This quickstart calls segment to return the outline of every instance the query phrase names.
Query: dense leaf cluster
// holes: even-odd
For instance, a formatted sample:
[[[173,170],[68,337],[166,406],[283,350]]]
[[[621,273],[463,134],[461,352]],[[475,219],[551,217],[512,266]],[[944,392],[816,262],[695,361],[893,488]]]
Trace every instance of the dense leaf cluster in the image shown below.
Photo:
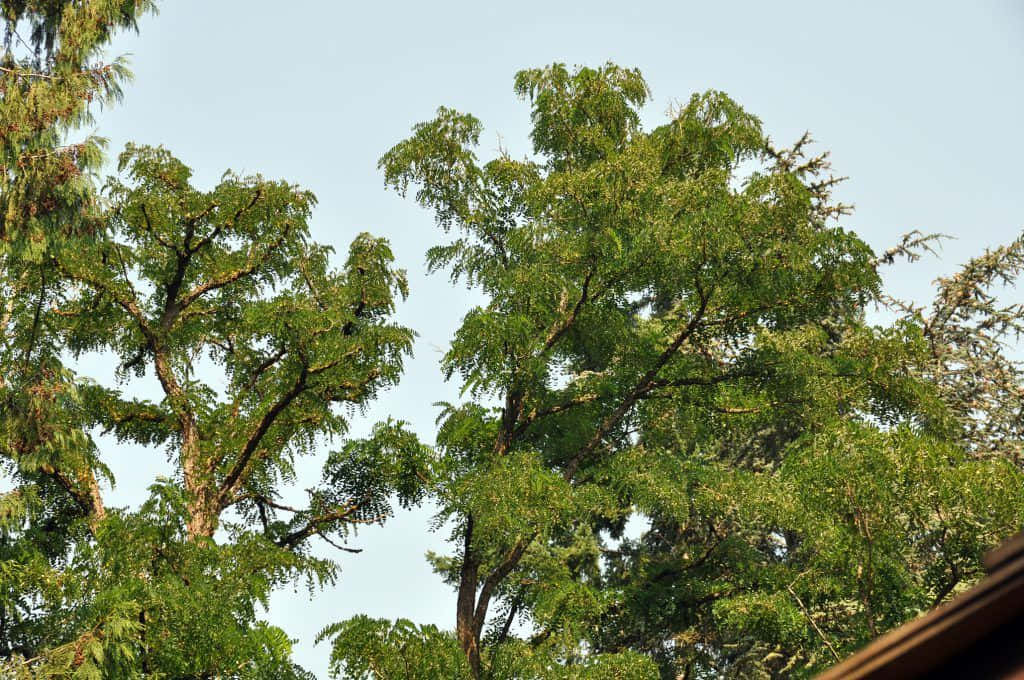
[[[932,239],[912,236],[880,257],[840,223],[849,208],[833,201],[827,156],[807,156],[808,136],[786,150],[773,146],[756,119],[719,91],[695,95],[659,128],[643,130],[639,113],[648,91],[639,73],[612,65],[571,71],[558,65],[518,73],[515,91],[532,105],[534,156],[478,161],[474,151],[483,127],[474,117],[444,108],[381,159],[387,183],[434,211],[440,228],[455,235],[428,253],[429,265],[482,290],[488,302],[467,312],[442,363],[447,377],[459,376],[468,400],[444,407],[431,490],[452,530],[453,555],[431,557],[436,570],[457,591],[455,640],[404,627],[400,636],[450,652],[456,642],[470,664],[460,677],[548,677],[549,672],[601,677],[590,663],[642,654],[659,667],[627,666],[615,677],[805,677],[978,579],[981,553],[1017,529],[1024,518],[1019,462],[1021,373],[1008,352],[1009,335],[1020,329],[1021,309],[997,307],[992,286],[1013,281],[1020,270],[1020,241],[973,261],[958,276],[941,281],[932,314],[911,308],[889,327],[866,322],[868,305],[885,301],[878,269],[900,255],[915,257]],[[392,663],[406,642],[391,641],[370,649],[357,644],[352,622],[334,631],[336,668]],[[510,671],[509,658],[543,659],[544,670]],[[626,533],[629,519],[644,531]]]
[[[456,594],[453,630],[358,616],[325,628],[333,675],[355,678],[549,679],[807,677],[885,631],[956,594],[980,577],[980,556],[1024,522],[1024,373],[1013,352],[1024,310],[999,303],[999,286],[1014,285],[1024,266],[1024,238],[986,253],[939,282],[930,308],[889,299],[879,269],[902,255],[914,260],[934,239],[916,234],[879,256],[841,222],[850,209],[834,200],[828,157],[810,155],[807,135],[788,148],[774,146],[757,119],[720,91],[695,94],[659,127],[644,129],[640,113],[650,94],[640,72],[615,66],[570,69],[559,64],[517,73],[514,91],[531,105],[533,155],[479,160],[480,120],[445,107],[382,157],[386,183],[432,211],[445,236],[427,255],[429,266],[481,291],[484,303],[467,311],[442,361],[441,372],[464,387],[459,402],[442,405],[435,447],[427,447],[395,417],[378,424],[365,439],[345,439],[350,417],[398,381],[415,333],[393,322],[394,305],[409,293],[386,240],[360,233],[342,259],[309,237],[314,195],[287,182],[228,172],[209,190],[193,186],[190,169],[164,148],[130,144],[119,157],[118,176],[96,181],[101,139],[68,143],[96,105],[117,100],[125,66],[100,61],[107,40],[152,7],[141,0],[4,0],[0,99],[0,676],[16,678],[311,678],[291,658],[292,639],[262,616],[272,590],[304,579],[311,592],[337,578],[336,565],[309,550],[315,538],[342,549],[354,528],[428,499],[438,507],[437,526],[451,528],[451,552],[427,557]],[[138,509],[106,507],[103,490],[113,480],[99,433],[167,455],[173,474],[156,480]],[[342,443],[323,456],[321,480],[296,506],[285,502],[298,457],[317,455],[332,438]],[[112,374],[87,381],[66,362],[100,353],[114,360]],[[868,323],[869,305],[887,304],[897,318],[888,324]],[[159,397],[142,399],[138,380],[151,379]]]
[[[311,588],[334,581],[336,565],[312,556],[308,544],[318,537],[341,548],[354,526],[386,520],[396,497],[405,504],[419,499],[429,452],[396,420],[379,425],[367,441],[350,440],[326,458],[321,482],[298,508],[282,502],[282,489],[294,480],[294,461],[346,432],[348,417],[397,381],[414,334],[391,320],[396,300],[407,294],[405,274],[394,266],[387,241],[364,234],[357,236],[339,268],[330,249],[310,241],[307,223],[316,197],[286,182],[228,173],[208,192],[191,186],[191,171],[165,149],[130,145],[119,158],[118,174],[100,188],[91,175],[98,161],[98,140],[62,147],[64,138],[88,118],[90,102],[115,100],[123,67],[93,64],[113,30],[133,24],[149,3],[100,1],[4,3],[7,51],[0,75],[4,173],[0,196],[6,211],[0,233],[0,457],[5,482],[0,497],[0,674],[6,677],[309,678],[291,659],[292,640],[260,615],[272,590],[304,578]],[[156,451],[163,447],[175,473],[151,485],[149,500],[136,510],[106,507],[102,488],[112,480],[97,433]],[[63,362],[98,353],[113,359],[118,369],[96,382],[76,375]],[[156,401],[139,397],[135,379],[149,376],[160,388]]]

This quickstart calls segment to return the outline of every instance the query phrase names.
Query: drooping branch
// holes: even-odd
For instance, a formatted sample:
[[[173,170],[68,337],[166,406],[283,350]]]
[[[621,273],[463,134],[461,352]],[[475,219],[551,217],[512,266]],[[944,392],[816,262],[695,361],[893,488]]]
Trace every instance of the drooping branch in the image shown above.
[[[352,523],[367,524],[377,522],[381,518],[356,518],[352,516],[361,509],[362,505],[358,503],[353,503],[314,517],[298,529],[287,534],[276,542],[279,546],[290,550],[293,549],[312,536],[319,535],[327,540],[321,532],[328,526],[340,521]]]

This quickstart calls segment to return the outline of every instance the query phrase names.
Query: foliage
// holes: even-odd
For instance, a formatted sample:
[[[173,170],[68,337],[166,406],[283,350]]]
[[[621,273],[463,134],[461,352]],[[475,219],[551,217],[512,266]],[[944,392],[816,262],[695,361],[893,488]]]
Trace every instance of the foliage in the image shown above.
[[[295,456],[310,454],[321,437],[344,434],[347,421],[335,404],[360,407],[397,379],[413,333],[389,321],[396,295],[405,295],[405,274],[393,268],[387,243],[363,233],[354,240],[342,271],[328,266],[329,249],[310,242],[306,222],[315,198],[287,183],[227,174],[210,193],[190,187],[190,170],[163,149],[129,146],[119,161],[127,180],[110,179],[105,231],[58,252],[51,262],[70,287],[41,318],[72,354],[105,350],[119,359],[118,380],[151,373],[164,391],[157,404],[125,394],[123,389],[68,377],[72,437],[54,429],[53,417],[42,420],[49,428],[31,443],[23,439],[10,445],[13,472],[50,468],[79,507],[63,511],[76,533],[46,556],[47,575],[66,585],[54,590],[22,587],[10,614],[44,630],[37,638],[11,637],[7,643],[50,665],[62,663],[48,646],[96,626],[113,612],[129,611],[137,636],[123,656],[149,675],[194,678],[213,672],[231,672],[234,677],[301,677],[289,660],[290,643],[281,631],[256,620],[255,608],[274,588],[305,573],[313,585],[334,579],[333,565],[308,555],[308,540],[318,536],[337,546],[357,524],[384,521],[395,493],[405,502],[416,501],[429,454],[397,421],[382,424],[367,441],[352,441],[325,461],[323,486],[308,490],[308,508],[295,508],[279,502],[280,486],[292,480]],[[137,513],[105,510],[98,481],[103,456],[88,434],[99,426],[123,441],[165,446],[178,472],[175,479],[153,486],[151,501]],[[37,514],[13,525],[7,536],[20,546],[45,516]]]
[[[408,285],[385,240],[360,233],[338,269],[330,249],[311,241],[307,225],[316,197],[290,183],[228,172],[208,191],[192,186],[190,169],[161,147],[129,145],[102,189],[96,180],[103,142],[95,136],[68,143],[96,106],[116,102],[128,73],[122,61],[101,62],[108,39],[153,8],[146,0],[5,0],[0,87],[0,468],[9,485],[0,495],[0,675],[15,678],[310,678],[291,658],[292,639],[259,615],[273,589],[304,579],[311,592],[337,577],[335,565],[309,550],[316,536],[341,550],[353,529],[428,498],[438,506],[437,526],[450,526],[452,553],[427,557],[456,593],[454,631],[358,616],[325,628],[333,674],[357,678],[511,679],[805,677],[977,580],[981,555],[1023,522],[1024,373],[1011,352],[1024,326],[1023,308],[999,303],[998,287],[1015,283],[1024,266],[1024,237],[972,260],[958,274],[938,280],[935,302],[927,308],[893,300],[882,291],[879,267],[929,249],[934,238],[914,233],[879,256],[841,223],[850,208],[834,201],[827,155],[808,155],[810,137],[778,149],[757,120],[721,91],[697,94],[652,130],[641,125],[650,90],[638,71],[611,65],[571,70],[560,64],[516,74],[514,91],[531,105],[533,155],[478,160],[481,121],[445,107],[380,159],[386,183],[432,211],[446,238],[427,253],[428,266],[480,290],[486,302],[468,311],[441,363],[442,372],[463,384],[461,401],[442,405],[434,451],[394,418],[325,455],[321,480],[299,508],[283,502],[297,459],[346,434],[350,417],[398,380],[415,335],[390,319]],[[148,500],[136,510],[106,507],[103,486],[113,482],[97,432],[167,453],[174,474],[151,485]],[[118,370],[97,383],[75,375],[63,362],[98,352],[116,358]],[[886,326],[866,322],[869,304],[887,304],[900,317]],[[160,386],[160,401],[141,399],[132,380],[150,377]]]
[[[345,674],[351,680],[366,680],[371,678],[411,680],[455,680],[468,678],[469,668],[453,636],[432,626],[418,626],[407,620],[402,619],[392,622],[357,615],[346,621],[328,626],[318,635],[318,641],[330,637],[334,643],[330,666],[332,674]]]
[[[131,638],[137,627],[123,608],[106,611],[75,630],[56,619],[31,616],[44,596],[57,595],[62,567],[87,532],[78,518],[97,509],[94,491],[97,474],[105,473],[83,428],[85,422],[75,378],[61,365],[61,343],[46,322],[44,312],[66,284],[54,278],[49,259],[66,237],[87,234],[96,228],[97,198],[90,176],[99,166],[102,140],[93,136],[73,142],[75,128],[90,122],[90,108],[117,100],[127,71],[122,61],[100,62],[104,45],[116,30],[133,27],[137,17],[151,8],[151,2],[108,1],[3,1],[4,43],[0,66],[0,328],[0,465],[13,486],[3,491],[0,548],[0,657],[4,658],[3,672],[21,678],[42,668],[36,653],[46,651],[45,668],[75,667],[80,677],[95,677],[124,668],[131,656]]]
[[[998,295],[1001,288],[1014,288],[1024,270],[1024,238],[1023,234],[1010,243],[990,250],[972,259],[955,274],[938,280],[935,298],[928,310],[887,297],[887,303],[920,328],[929,349],[923,377],[939,386],[944,399],[961,424],[960,444],[975,456],[1008,458],[1021,465],[1024,452],[1024,365],[1014,357],[1014,345],[1024,333],[1024,304],[1001,304]]]
[[[889,300],[890,305],[906,313],[891,329],[872,329],[872,345],[849,332],[845,345],[859,348],[860,362],[847,364],[846,374],[885,376],[885,382],[865,394],[852,413],[873,412],[872,418],[851,417],[849,406],[829,405],[820,412],[834,416],[820,424],[802,418],[790,423],[778,408],[733,427],[712,445],[711,463],[721,472],[709,477],[704,459],[697,484],[667,512],[655,513],[649,532],[624,544],[611,556],[608,582],[622,594],[602,630],[602,645],[643,649],[661,661],[664,677],[748,677],[805,676],[836,661],[886,630],[926,611],[982,577],[981,556],[1022,526],[1019,424],[1020,364],[1012,358],[1013,325],[1021,319],[1019,307],[997,305],[992,283],[1015,281],[1019,240],[968,262],[957,276],[941,279],[931,313]],[[938,400],[941,410],[920,403],[911,419],[888,421],[891,409],[877,402],[879,393],[905,404],[916,391]],[[806,392],[819,398],[827,392],[820,383]]]
[[[89,0],[83,3],[66,0],[5,0],[2,4],[4,27],[3,55],[0,59],[0,124],[3,130],[0,145],[0,192],[3,221],[0,230],[0,256],[12,252],[34,259],[41,257],[48,245],[62,234],[90,228],[82,219],[82,211],[91,207],[93,195],[89,174],[99,167],[103,140],[94,136],[66,144],[68,134],[91,121],[91,105],[115,102],[120,96],[120,85],[129,74],[122,59],[105,64],[98,60],[111,36],[118,29],[135,27],[138,16],[154,8],[149,0]]]
[[[695,95],[663,125],[646,132],[639,121],[649,90],[638,72],[611,65],[570,70],[558,64],[517,74],[514,87],[532,106],[534,157],[478,162],[475,151],[483,126],[472,116],[444,108],[381,158],[386,182],[433,211],[440,227],[455,236],[428,252],[428,263],[483,291],[487,303],[468,311],[441,365],[446,376],[461,378],[466,402],[444,405],[437,438],[441,455],[430,488],[452,530],[454,554],[429,556],[439,574],[457,591],[455,638],[419,636],[447,659],[457,642],[475,678],[547,677],[552,672],[602,678],[594,662],[621,663],[614,677],[645,677],[643,667],[629,665],[637,652],[656,662],[664,678],[805,676],[948,596],[980,575],[980,554],[1022,523],[1021,476],[1006,445],[1020,429],[1009,394],[1021,386],[997,338],[1019,327],[1019,308],[996,311],[985,292],[991,281],[1019,270],[1019,244],[994,252],[940,287],[938,307],[929,321],[914,313],[885,328],[866,323],[867,304],[884,300],[877,269],[899,255],[915,256],[931,239],[911,237],[880,257],[839,223],[849,207],[833,202],[827,155],[809,156],[807,134],[788,150],[774,147],[754,117],[719,91]],[[335,630],[336,673],[366,659],[348,624]],[[380,638],[372,658],[388,665],[405,643]],[[631,517],[648,527],[633,539],[623,533]]]
[[[418,500],[430,453],[397,421],[384,422],[366,441],[348,441],[325,460],[323,479],[300,508],[281,503],[281,489],[294,479],[294,460],[346,431],[349,416],[397,380],[414,334],[390,321],[396,297],[407,294],[404,272],[394,268],[388,242],[363,233],[354,240],[341,270],[331,266],[332,250],[310,241],[307,222],[316,198],[287,182],[227,174],[208,192],[190,185],[191,171],[164,149],[130,145],[120,157],[119,172],[100,192],[91,173],[99,166],[99,138],[63,147],[64,139],[89,119],[90,102],[114,102],[126,72],[121,62],[96,63],[113,30],[132,26],[148,2],[4,2],[7,53],[2,68],[3,186],[4,223],[0,236],[0,400],[0,464],[11,487],[0,500],[0,675],[18,677],[157,677],[309,678],[290,660],[292,640],[258,616],[272,589],[305,577],[311,589],[335,579],[334,564],[311,556],[308,543],[317,536],[339,547],[360,523],[385,521],[395,497],[405,504]],[[105,507],[102,485],[113,482],[94,434],[101,431],[126,442],[165,448],[175,475],[152,486],[149,500],[138,511]],[[118,371],[102,382],[88,381],[65,368],[62,360],[98,352],[116,358]],[[138,397],[131,379],[149,375],[159,384],[163,398],[155,402]]]

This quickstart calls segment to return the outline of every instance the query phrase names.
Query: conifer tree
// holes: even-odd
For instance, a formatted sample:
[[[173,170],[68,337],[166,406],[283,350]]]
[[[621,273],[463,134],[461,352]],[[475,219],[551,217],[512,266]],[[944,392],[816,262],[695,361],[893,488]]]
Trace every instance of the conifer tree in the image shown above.
[[[149,0],[90,0],[82,3],[65,0],[3,0],[3,53],[0,62],[0,123],[3,127],[0,145],[0,164],[3,170],[0,186],[3,216],[0,226],[0,254],[14,253],[38,260],[53,241],[62,235],[90,228],[81,215],[93,201],[91,175],[100,166],[103,139],[93,136],[75,140],[77,130],[91,121],[94,106],[113,103],[121,96],[120,86],[129,75],[123,58],[103,63],[103,51],[115,30],[135,27],[138,16],[154,8]]]
[[[40,429],[54,427],[74,417],[61,409],[69,384],[59,357],[61,345],[42,317],[66,285],[53,273],[52,258],[71,238],[88,235],[100,223],[92,175],[101,162],[102,139],[91,137],[68,143],[79,127],[90,121],[93,107],[117,100],[121,82],[129,75],[122,60],[102,63],[103,50],[115,30],[135,27],[138,16],[153,8],[146,0],[71,2],[60,0],[41,1],[3,1],[4,41],[0,70],[0,210],[0,363],[0,402],[5,416],[0,425],[0,450],[12,461],[39,447]],[[31,470],[21,467],[21,472],[43,475],[72,494],[77,504],[102,517],[91,471],[72,459]],[[62,435],[77,436],[74,425]]]
[[[77,539],[72,526],[82,516],[102,517],[94,468],[81,454],[85,437],[74,394],[74,381],[61,362],[61,345],[43,316],[66,283],[54,275],[52,258],[69,237],[86,234],[97,226],[95,188],[90,173],[99,168],[101,140],[94,137],[76,139],[77,127],[89,122],[93,107],[115,101],[127,72],[122,61],[102,62],[102,50],[116,30],[134,27],[137,17],[151,8],[149,1],[2,1],[3,49],[0,58],[0,343],[0,462],[14,489],[4,488],[0,553],[5,569],[0,591],[0,656],[21,655],[51,634],[47,624],[21,616],[35,606],[34,594],[45,580],[48,567],[62,562]],[[16,665],[18,674],[29,670]]]

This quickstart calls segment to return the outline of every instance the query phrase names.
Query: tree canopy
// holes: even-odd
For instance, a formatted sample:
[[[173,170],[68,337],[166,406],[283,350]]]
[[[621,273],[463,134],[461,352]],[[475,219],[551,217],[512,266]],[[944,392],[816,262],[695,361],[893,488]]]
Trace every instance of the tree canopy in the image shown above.
[[[118,25],[131,25],[145,4],[96,2],[10,5],[7,36],[21,40],[19,29],[29,26],[36,49],[18,68],[49,69],[38,73],[5,69],[5,79],[23,89],[5,89],[3,122],[19,128],[18,98],[64,97],[74,104],[36,124],[32,136],[5,138],[7,152],[46,154],[77,164],[68,181],[15,160],[8,166],[2,199],[22,211],[4,220],[0,451],[10,488],[0,498],[0,653],[4,677],[309,678],[290,658],[292,640],[258,615],[274,588],[306,578],[311,589],[336,578],[334,562],[312,556],[308,544],[319,537],[341,550],[352,526],[385,521],[393,503],[417,500],[426,450],[395,419],[379,424],[367,440],[348,440],[323,461],[322,481],[299,508],[282,503],[280,490],[294,479],[294,461],[346,432],[348,416],[397,382],[414,333],[391,320],[395,304],[408,290],[385,239],[357,235],[340,269],[331,264],[332,250],[310,240],[308,222],[316,197],[290,183],[228,173],[209,192],[192,187],[190,169],[163,148],[130,145],[119,158],[119,174],[98,187],[89,174],[97,160],[83,150],[53,146],[87,116],[92,87],[116,94],[106,66],[82,75],[62,61],[68,49],[91,59]],[[166,452],[175,474],[152,482],[149,499],[138,509],[107,508],[102,487],[112,480],[98,433]],[[102,382],[87,380],[65,367],[65,359],[98,352],[116,359],[117,369]],[[149,375],[161,388],[158,402],[138,397],[129,379]]]
[[[459,400],[441,404],[436,433],[414,433],[396,412],[362,438],[348,438],[350,419],[399,382],[416,333],[394,319],[409,284],[386,239],[362,232],[342,257],[310,237],[314,194],[286,181],[227,172],[210,188],[196,187],[190,168],[162,146],[127,145],[112,177],[100,180],[102,138],[74,140],[96,106],[116,103],[128,72],[121,60],[102,61],[111,36],[154,8],[142,0],[10,1],[1,3],[5,23],[0,82],[0,474],[0,676],[16,678],[312,678],[292,657],[293,640],[263,612],[274,589],[304,581],[311,595],[338,577],[337,564],[312,550],[314,540],[344,552],[355,526],[383,522],[400,506],[431,503],[451,549],[428,562],[454,593],[450,629],[359,615],[323,629],[333,676],[365,679],[808,678],[887,630],[946,600],[981,578],[981,555],[1024,523],[1024,371],[1012,348],[1024,328],[1024,307],[999,302],[1024,269],[1024,236],[979,256],[936,284],[934,302],[924,307],[894,299],[883,287],[884,267],[931,250],[937,237],[913,233],[880,254],[845,225],[850,208],[833,197],[839,179],[807,134],[788,147],[772,142],[757,117],[719,90],[695,94],[655,128],[643,125],[650,90],[639,71],[618,66],[531,68],[516,74],[513,92],[530,105],[532,154],[479,158],[482,122],[444,106],[380,158],[385,183],[433,213],[440,233],[427,266],[479,291],[483,302],[467,310],[441,361],[440,374],[462,386]],[[103,434],[167,457],[172,474],[151,480],[146,501],[134,509],[108,505],[111,448]],[[298,504],[287,495],[301,457],[320,462],[321,478]],[[110,374],[88,380],[68,367],[97,352],[112,359]],[[139,379],[153,381],[156,399],[138,392]]]
[[[453,554],[431,556],[435,569],[456,591],[455,638],[356,619],[334,630],[336,668],[385,667],[413,644],[463,649],[465,678],[600,676],[606,664],[620,677],[804,677],[943,599],[979,575],[980,553],[1020,526],[1019,414],[1020,374],[999,340],[1019,327],[1020,308],[997,310],[986,288],[1020,272],[1021,241],[985,256],[941,286],[932,315],[914,309],[888,327],[866,322],[867,306],[885,301],[878,268],[901,254],[915,257],[932,239],[912,236],[880,257],[841,223],[849,208],[833,201],[827,155],[808,155],[809,136],[777,149],[757,119],[720,91],[697,94],[649,132],[639,122],[649,89],[638,72],[611,65],[571,70],[557,64],[518,73],[514,90],[531,104],[533,157],[476,160],[480,121],[445,107],[381,158],[386,183],[434,211],[440,228],[455,235],[428,253],[429,265],[481,289],[488,302],[468,311],[441,364],[446,376],[460,378],[466,401],[445,405],[437,436],[439,455],[429,487],[452,534]],[[544,660],[528,673],[509,671],[508,658]],[[356,629],[383,642],[370,648],[353,642]],[[631,518],[647,526],[637,537],[625,535]],[[374,677],[401,677],[381,669]]]

